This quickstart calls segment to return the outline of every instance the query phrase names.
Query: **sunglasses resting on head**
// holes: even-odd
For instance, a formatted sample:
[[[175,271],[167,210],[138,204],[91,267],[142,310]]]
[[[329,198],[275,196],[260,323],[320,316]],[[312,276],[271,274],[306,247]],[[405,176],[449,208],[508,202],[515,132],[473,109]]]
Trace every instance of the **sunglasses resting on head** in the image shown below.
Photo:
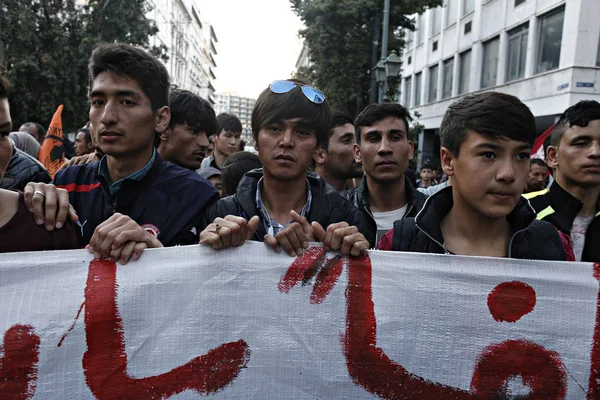
[[[325,101],[325,97],[323,93],[319,90],[308,85],[285,80],[278,80],[270,83],[269,89],[274,93],[281,94],[286,93],[290,91],[296,87],[300,87],[303,93],[308,100],[316,104],[321,104]]]

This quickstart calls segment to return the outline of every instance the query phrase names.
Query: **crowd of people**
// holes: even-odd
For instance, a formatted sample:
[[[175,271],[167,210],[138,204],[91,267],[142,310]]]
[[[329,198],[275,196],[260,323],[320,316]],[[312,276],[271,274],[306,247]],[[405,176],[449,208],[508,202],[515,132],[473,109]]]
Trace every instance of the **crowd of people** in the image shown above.
[[[545,160],[530,158],[537,135],[535,119],[528,107],[514,96],[493,91],[463,96],[448,107],[440,127],[440,165],[425,163],[417,174],[408,167],[416,151],[410,133],[411,114],[397,103],[370,104],[354,119],[343,113],[333,113],[324,94],[309,83],[293,79],[273,81],[258,97],[252,115],[252,135],[257,154],[245,151],[241,139],[242,125],[234,114],[215,114],[209,102],[186,90],[170,90],[169,75],[159,60],[142,50],[122,43],[98,45],[89,60],[89,122],[76,133],[75,154],[52,178],[35,158],[46,133],[41,124],[27,123],[11,134],[9,81],[0,78],[0,252],[85,248],[97,258],[109,258],[123,264],[139,258],[145,248],[197,244],[219,249],[243,245],[246,240],[262,241],[275,251],[300,256],[311,242],[323,242],[326,248],[353,257],[368,249],[548,260],[600,262],[600,102],[584,100],[568,108],[558,120],[545,147]]]

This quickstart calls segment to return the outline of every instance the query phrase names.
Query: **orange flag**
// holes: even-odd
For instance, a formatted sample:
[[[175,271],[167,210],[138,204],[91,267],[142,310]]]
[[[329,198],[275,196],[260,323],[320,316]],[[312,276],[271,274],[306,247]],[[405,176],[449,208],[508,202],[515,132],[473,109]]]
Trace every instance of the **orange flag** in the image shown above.
[[[38,159],[48,171],[52,179],[56,173],[65,161],[65,151],[63,141],[62,119],[61,116],[63,108],[62,103],[56,111],[53,117],[38,155]]]

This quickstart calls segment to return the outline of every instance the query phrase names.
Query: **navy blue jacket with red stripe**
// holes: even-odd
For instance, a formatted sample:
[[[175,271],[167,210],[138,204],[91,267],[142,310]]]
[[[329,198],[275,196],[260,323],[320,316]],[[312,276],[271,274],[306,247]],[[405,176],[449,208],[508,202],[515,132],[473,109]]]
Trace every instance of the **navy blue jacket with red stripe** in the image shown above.
[[[198,243],[202,220],[206,207],[218,200],[218,191],[205,179],[194,172],[165,161],[157,154],[148,175],[139,180],[126,179],[114,196],[110,194],[110,184],[98,173],[99,162],[72,166],[58,172],[53,182],[56,186],[68,190],[70,197],[70,203],[75,209],[79,217],[77,233],[82,247],[88,244],[96,227],[117,212],[130,217],[149,232],[154,234],[164,246],[184,245]]]

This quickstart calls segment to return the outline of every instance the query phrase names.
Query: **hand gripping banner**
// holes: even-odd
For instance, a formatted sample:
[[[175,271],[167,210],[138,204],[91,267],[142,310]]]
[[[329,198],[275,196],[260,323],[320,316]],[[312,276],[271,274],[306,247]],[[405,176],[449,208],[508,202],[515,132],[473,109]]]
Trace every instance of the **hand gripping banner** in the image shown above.
[[[497,399],[600,399],[600,311],[599,292],[600,265],[372,251],[351,260],[314,247],[295,259],[270,251],[264,244],[251,242],[242,247],[218,252],[202,246],[146,250],[140,260],[123,266],[104,260],[92,260],[85,250],[0,254],[0,329],[3,338],[0,356],[0,399],[201,399]]]

